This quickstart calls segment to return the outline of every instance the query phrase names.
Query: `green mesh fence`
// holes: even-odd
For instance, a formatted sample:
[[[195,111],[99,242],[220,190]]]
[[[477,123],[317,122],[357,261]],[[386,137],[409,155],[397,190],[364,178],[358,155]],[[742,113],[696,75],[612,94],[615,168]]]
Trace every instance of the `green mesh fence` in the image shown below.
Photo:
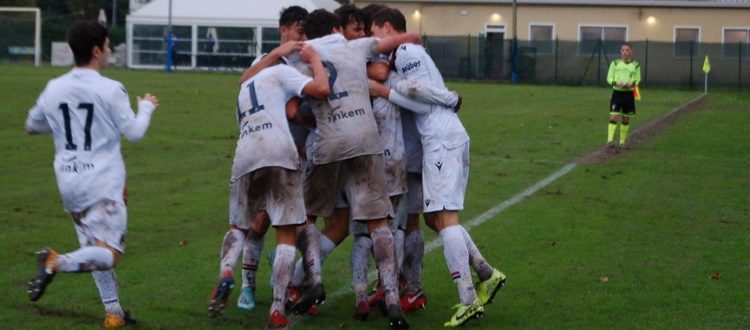
[[[425,36],[422,42],[445,78],[458,79],[500,81],[512,81],[514,65],[516,81],[523,83],[585,85],[605,84],[609,63],[619,57],[620,42],[586,42],[555,40],[544,42],[519,41],[516,48],[516,62],[512,61],[514,50],[512,40],[488,39],[483,36]],[[709,55],[711,70],[708,78],[710,86],[736,87],[740,88],[750,86],[750,48],[748,44],[679,43],[644,41],[631,41],[633,58],[641,64],[642,85],[683,87],[696,89],[703,88],[704,76],[702,69],[705,55]]]

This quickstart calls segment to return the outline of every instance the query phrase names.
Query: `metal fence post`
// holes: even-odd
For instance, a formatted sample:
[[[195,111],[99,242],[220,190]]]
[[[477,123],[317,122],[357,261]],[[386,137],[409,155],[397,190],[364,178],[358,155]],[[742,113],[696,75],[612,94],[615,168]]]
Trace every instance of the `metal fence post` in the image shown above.
[[[645,41],[645,53],[644,70],[644,74],[643,85],[645,86],[647,85],[648,77],[648,56],[649,46],[649,42],[648,37]]]
[[[555,53],[554,78],[554,82],[557,83],[558,81],[558,67],[559,41],[559,37],[556,37],[555,42]]]
[[[740,42],[738,42],[738,81],[737,88],[740,89],[741,89],[742,66],[742,43]]]
[[[602,50],[604,47],[603,42],[600,38],[599,43],[599,49],[597,61],[597,85],[601,85],[601,56]]]

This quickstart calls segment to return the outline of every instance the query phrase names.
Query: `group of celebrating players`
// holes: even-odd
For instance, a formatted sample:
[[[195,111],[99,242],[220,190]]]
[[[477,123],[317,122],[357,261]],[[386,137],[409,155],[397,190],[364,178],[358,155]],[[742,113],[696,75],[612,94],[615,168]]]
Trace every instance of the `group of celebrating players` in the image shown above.
[[[424,244],[419,225],[419,214],[423,214],[427,225],[442,236],[445,259],[460,295],[460,303],[445,327],[455,327],[481,315],[505,281],[505,275],[491,266],[482,256],[466,230],[458,223],[469,170],[469,138],[457,115],[462,98],[447,89],[438,70],[414,33],[407,33],[405,17],[398,10],[375,4],[361,9],[346,4],[332,13],[321,8],[310,13],[296,5],[282,10],[279,24],[282,45],[257,59],[243,74],[237,104],[237,118],[240,131],[232,171],[229,207],[230,229],[224,237],[221,253],[220,280],[209,301],[208,310],[213,317],[222,315],[234,284],[233,270],[242,252],[242,289],[236,306],[247,310],[255,307],[255,278],[265,234],[270,224],[276,229],[276,248],[273,254],[273,302],[270,308],[269,327],[287,327],[286,312],[317,314],[316,306],[326,299],[320,263],[349,235],[355,236],[351,254],[352,282],[356,299],[354,319],[367,320],[372,306],[378,306],[386,314],[391,328],[409,328],[403,313],[421,309],[428,303],[420,282]],[[371,252],[378,270],[378,280],[373,293],[368,295],[367,276]],[[322,217],[326,224],[320,232],[315,223],[317,217]],[[470,268],[475,270],[480,283],[473,285]],[[302,259],[294,262],[297,247],[302,252]]]
[[[219,282],[207,303],[210,316],[222,316],[234,285],[233,271],[242,253],[242,289],[236,306],[250,311],[255,308],[256,274],[267,229],[272,225],[276,231],[276,245],[273,255],[273,301],[270,307],[268,327],[288,327],[287,312],[315,314],[326,296],[320,264],[348,235],[354,236],[351,260],[355,305],[354,318],[365,321],[375,305],[387,316],[390,328],[408,329],[405,313],[424,308],[427,302],[420,280],[425,245],[419,226],[419,217],[442,238],[446,263],[461,300],[445,327],[455,327],[480,316],[507,279],[484,259],[468,232],[459,223],[469,171],[469,138],[457,115],[462,99],[446,88],[441,75],[420,42],[419,35],[406,32],[406,20],[400,11],[377,4],[361,8],[346,4],[333,13],[320,9],[310,12],[298,6],[284,8],[279,19],[281,46],[255,60],[241,76],[236,111],[239,133],[230,182],[229,211],[230,228],[222,242]],[[27,284],[30,300],[37,301],[58,272],[92,272],[107,314],[103,326],[114,329],[135,322],[122,310],[114,268],[124,250],[127,217],[124,161],[120,153],[120,134],[136,142],[144,136],[159,100],[149,93],[138,99],[138,114],[133,114],[123,84],[99,75],[111,54],[107,29],[93,22],[82,22],[71,28],[68,38],[77,65],[71,72],[50,81],[25,121],[28,133],[52,133],[55,144],[55,171],[64,206],[73,219],[81,248],[64,254],[47,247],[37,253],[38,274]],[[369,255],[373,256],[379,274],[373,293],[368,293]],[[321,231],[315,223],[318,216],[325,220]],[[302,259],[294,262],[297,248],[301,251]],[[473,284],[471,269],[476,273],[479,283]]]

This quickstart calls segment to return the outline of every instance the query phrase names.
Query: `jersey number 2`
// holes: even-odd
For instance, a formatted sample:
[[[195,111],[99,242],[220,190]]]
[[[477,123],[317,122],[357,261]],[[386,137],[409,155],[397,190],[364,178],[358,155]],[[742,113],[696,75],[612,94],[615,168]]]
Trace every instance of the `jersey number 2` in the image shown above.
[[[94,105],[91,103],[80,103],[77,109],[87,111],[84,127],[84,151],[91,151],[91,136],[90,132],[93,119],[93,115]],[[59,108],[63,114],[65,134],[66,136],[66,143],[65,148],[68,150],[77,150],[77,145],[73,143],[70,120],[70,110],[67,103],[60,103]]]

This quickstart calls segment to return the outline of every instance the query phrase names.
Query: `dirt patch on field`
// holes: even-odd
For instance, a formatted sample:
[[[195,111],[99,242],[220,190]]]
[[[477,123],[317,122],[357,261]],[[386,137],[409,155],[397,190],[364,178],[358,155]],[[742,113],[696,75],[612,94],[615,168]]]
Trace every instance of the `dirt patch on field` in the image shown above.
[[[636,149],[666,129],[674,125],[689,115],[702,109],[707,100],[707,96],[704,94],[670,111],[664,115],[639,126],[630,132],[625,148],[610,148],[605,145],[585,155],[578,157],[573,161],[577,164],[600,164],[609,163],[618,156]]]

